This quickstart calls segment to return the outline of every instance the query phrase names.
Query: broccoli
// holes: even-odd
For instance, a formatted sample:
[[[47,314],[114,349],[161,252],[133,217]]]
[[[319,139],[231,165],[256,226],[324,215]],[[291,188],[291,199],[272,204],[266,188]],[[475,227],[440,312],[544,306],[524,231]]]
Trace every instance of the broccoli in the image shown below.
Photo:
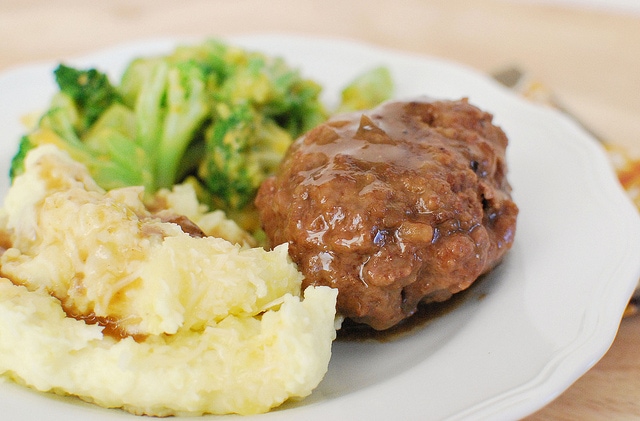
[[[28,152],[37,146],[31,139],[28,135],[23,135],[19,141],[18,150],[12,159],[10,165],[9,176],[10,180],[12,180],[23,172],[24,166],[24,161]]]
[[[79,70],[62,64],[54,71],[55,79],[61,91],[71,98],[75,102],[79,116],[77,124],[79,131],[84,131],[96,121],[103,111],[107,109],[111,104],[120,100],[119,95],[115,87],[112,86],[107,76],[95,69],[83,70]]]
[[[200,44],[180,46],[168,55],[162,57],[140,58],[131,63],[123,75],[120,90],[124,102],[137,112],[139,143],[156,146],[151,152],[155,154],[157,187],[165,187],[189,177],[190,182],[198,183],[209,196],[199,198],[207,203],[230,212],[236,212],[251,203],[262,180],[274,171],[288,147],[298,135],[327,119],[327,114],[319,98],[321,87],[315,82],[302,78],[298,71],[291,68],[281,59],[231,46],[213,38]],[[165,109],[180,108],[189,111],[182,114],[180,125],[157,112],[162,101],[166,101]],[[163,97],[154,86],[166,77],[173,81],[173,87]]]
[[[269,57],[256,53],[235,54],[234,60],[219,79],[219,88],[214,94],[213,122],[205,138],[206,148],[205,158],[199,166],[198,176],[213,194],[215,204],[232,212],[239,210],[251,203],[260,184],[268,175],[273,174],[293,139],[327,119],[327,113],[319,98],[321,87],[315,82],[303,79],[297,71],[288,67],[282,59]]]
[[[231,109],[221,105],[227,115],[218,119],[207,135],[205,160],[200,165],[198,175],[212,193],[217,206],[233,210],[243,209],[252,199],[257,189],[265,177],[274,172],[292,140],[291,134],[273,120],[259,113],[245,102]]]
[[[18,152],[12,161],[10,176],[15,178],[22,170],[24,155],[35,146],[45,143],[54,143],[73,157],[87,166],[97,183],[106,189],[135,185],[143,185],[149,194],[162,187],[170,187],[175,183],[181,157],[206,118],[210,108],[205,89],[205,80],[200,68],[189,63],[176,63],[173,67],[160,60],[149,61],[146,71],[139,82],[133,106],[128,106],[123,95],[111,85],[106,75],[94,69],[80,70],[61,65],[54,71],[60,90],[53,98],[49,108],[41,118],[35,130],[22,138]]]
[[[86,142],[81,137],[76,128],[77,124],[77,115],[71,99],[65,96],[58,96],[54,102],[58,104],[49,109],[41,118],[38,127],[28,135],[23,137],[19,150],[30,148],[47,143],[51,143],[68,152],[72,158],[85,164],[98,184],[107,189],[133,185],[149,185],[152,177],[145,171],[148,166],[146,154],[124,133],[109,126],[108,120],[115,117],[120,111],[119,107],[104,113],[93,128]]]
[[[341,103],[336,112],[345,112],[369,109],[374,107],[392,96],[394,86],[392,78],[388,68],[381,66],[365,72],[359,75],[344,88],[341,93]]]
[[[151,192],[161,188],[169,188],[178,181],[182,157],[210,114],[211,103],[206,88],[206,76],[200,67],[193,61],[171,63],[161,59],[154,58],[136,60],[125,71],[122,81],[122,96],[135,113],[136,141],[151,159],[151,173],[155,176]]]
[[[62,64],[53,72],[59,89],[35,128],[21,138],[18,150],[11,163],[10,177],[15,179],[23,170],[23,160],[28,151],[44,143],[53,143],[87,166],[96,182],[106,189],[142,184],[149,195],[183,181],[196,185],[199,199],[245,221],[251,218],[252,201],[261,182],[276,170],[287,149],[294,139],[327,119],[329,114],[320,100],[321,87],[317,82],[305,78],[282,59],[232,46],[213,38],[199,44],[179,46],[166,55],[136,58],[126,66],[118,85],[112,84],[107,76],[96,69],[77,69]],[[391,94],[390,78],[385,68],[379,68],[354,80],[344,92],[340,111],[372,107]]]
[[[11,180],[23,171],[23,162],[28,151],[42,144],[51,143],[66,151],[75,159],[87,165],[96,181],[106,189],[131,185],[148,185],[149,178],[134,161],[142,162],[144,168],[145,157],[143,151],[138,150],[122,128],[123,110],[119,95],[106,76],[94,69],[88,70],[78,70],[61,64],[54,72],[60,91],[54,95],[49,108],[41,117],[36,128],[21,138],[17,153],[12,159],[10,171]]]

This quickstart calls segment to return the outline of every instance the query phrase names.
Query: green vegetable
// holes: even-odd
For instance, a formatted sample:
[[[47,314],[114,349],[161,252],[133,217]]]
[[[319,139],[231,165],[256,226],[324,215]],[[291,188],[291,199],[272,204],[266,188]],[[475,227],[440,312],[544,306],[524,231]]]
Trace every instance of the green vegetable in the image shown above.
[[[159,188],[168,188],[179,181],[176,176],[180,171],[181,160],[186,150],[211,113],[211,102],[207,90],[207,76],[195,61],[185,61],[170,63],[166,60],[153,58],[135,60],[124,74],[122,82],[122,93],[135,115],[135,125],[136,129],[135,142],[142,147],[150,158],[152,165],[150,169],[155,179],[151,192]]]
[[[77,127],[79,131],[85,130],[93,124],[104,111],[112,104],[119,101],[119,95],[116,89],[111,84],[105,74],[101,73],[94,69],[86,70],[78,70],[61,64],[54,72],[55,78],[60,90],[73,100],[77,107],[78,114]]]
[[[369,109],[388,99],[392,96],[394,84],[390,72],[386,67],[381,66],[372,69],[362,74],[357,77],[343,89],[341,97],[341,103],[336,112],[345,112]]]
[[[275,171],[281,159],[292,140],[292,136],[273,120],[256,111],[248,103],[240,103],[232,109],[222,106],[224,117],[220,116],[216,124],[212,126],[207,138],[205,159],[200,165],[198,174],[217,200],[222,202],[217,204],[237,211],[247,205],[264,178]]]
[[[321,89],[317,83],[302,79],[297,71],[289,68],[281,59],[272,59],[259,54],[246,54],[242,59],[230,65],[227,78],[220,81],[219,89],[215,92],[214,123],[205,136],[206,150],[205,159],[200,163],[198,175],[214,195],[218,206],[232,210],[240,210],[252,201],[256,191],[262,181],[274,172],[287,149],[294,139],[326,119],[327,114],[318,99]]]
[[[61,64],[54,73],[59,89],[35,129],[21,138],[18,151],[12,161],[10,173],[11,180],[22,172],[24,157],[29,150],[44,143],[53,143],[65,150],[75,159],[86,164],[97,183],[106,189],[142,184],[149,195],[180,182],[189,182],[195,186],[201,201],[245,220],[258,187],[264,179],[275,171],[290,144],[303,133],[326,120],[328,113],[320,100],[321,86],[306,78],[281,59],[231,46],[217,40],[208,40],[199,44],[180,46],[165,56],[136,58],[129,63],[118,85],[112,84],[106,74],[95,69],[81,70]],[[369,108],[390,96],[392,86],[387,69],[377,68],[355,79],[344,91],[340,111]]]
[[[24,164],[24,160],[28,152],[32,149],[37,146],[31,140],[30,136],[23,135],[21,138],[19,143],[17,152],[12,159],[10,167],[9,174],[10,180],[12,180],[16,177],[23,172]]]
[[[21,138],[17,154],[13,157],[10,170],[11,180],[23,171],[23,162],[28,151],[42,144],[51,143],[66,151],[75,159],[86,164],[93,176],[100,185],[107,189],[129,185],[149,185],[152,177],[147,171],[147,156],[132,140],[130,131],[124,123],[132,112],[121,105],[119,96],[104,74],[94,70],[81,71],[61,65],[54,71],[61,90],[54,95],[49,108],[41,117],[36,128],[30,133]]]

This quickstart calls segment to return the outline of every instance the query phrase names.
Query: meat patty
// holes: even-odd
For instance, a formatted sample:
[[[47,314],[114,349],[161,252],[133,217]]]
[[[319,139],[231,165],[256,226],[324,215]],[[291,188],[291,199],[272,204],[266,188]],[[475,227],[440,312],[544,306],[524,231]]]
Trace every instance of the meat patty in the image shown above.
[[[380,330],[392,327],[415,312],[419,302],[446,301],[451,295],[467,288],[481,275],[496,266],[511,246],[514,239],[518,209],[511,197],[511,188],[506,177],[505,151],[508,141],[504,132],[492,123],[492,115],[470,105],[466,99],[455,101],[431,101],[425,97],[409,101],[388,102],[371,111],[338,116],[312,130],[294,142],[284,159],[277,175],[266,180],[259,189],[256,203],[264,230],[272,245],[288,242],[290,254],[305,276],[303,285],[326,285],[339,289],[337,309],[343,316]]]

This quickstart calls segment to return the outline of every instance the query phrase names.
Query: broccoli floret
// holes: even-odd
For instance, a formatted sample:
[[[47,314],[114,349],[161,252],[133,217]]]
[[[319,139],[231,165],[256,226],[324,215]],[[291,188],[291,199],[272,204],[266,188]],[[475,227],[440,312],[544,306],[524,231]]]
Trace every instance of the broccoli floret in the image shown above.
[[[53,97],[50,107],[42,117],[37,128],[22,141],[19,152],[12,163],[11,176],[15,176],[20,173],[26,152],[41,143],[54,143],[69,153],[75,159],[86,164],[97,183],[107,189],[132,185],[143,185],[150,194],[162,187],[169,187],[178,181],[177,175],[182,156],[209,113],[210,105],[206,92],[206,82],[200,68],[190,62],[170,65],[163,60],[138,61],[131,65],[132,71],[125,73],[126,80],[134,81],[135,91],[124,91],[123,96],[111,85],[106,76],[94,69],[79,70],[64,66],[58,67],[55,72],[61,90]],[[131,100],[131,107],[126,104],[127,100]]]
[[[120,97],[116,89],[110,82],[107,76],[95,69],[81,70],[60,64],[54,72],[55,78],[61,92],[70,97],[75,103],[79,116],[77,124],[77,128],[78,132],[82,132],[92,125],[107,108],[115,102],[120,101]]]
[[[22,137],[17,154],[13,157],[10,172],[11,181],[23,171],[24,157],[28,151],[42,144],[51,143],[66,151],[76,160],[85,164],[98,184],[107,189],[135,185],[151,186],[153,179],[148,172],[148,159],[145,152],[134,141],[124,122],[131,119],[131,113],[120,101],[120,97],[105,75],[94,69],[88,70],[79,70],[61,65],[54,71],[60,90],[52,99],[49,109],[43,114],[34,130]]]
[[[155,177],[155,189],[171,186],[179,181],[178,174],[182,173],[180,166],[183,156],[210,113],[211,102],[206,89],[207,85],[206,76],[200,66],[193,60],[182,61],[166,60],[162,58],[137,59],[128,67],[123,76],[122,83],[123,98],[136,112],[137,141],[152,159],[153,165],[152,171]]]
[[[215,205],[236,212],[249,204],[263,179],[274,172],[292,140],[290,134],[271,119],[257,112],[248,103],[236,105],[232,110],[224,105],[218,106],[226,116],[218,119],[209,132],[206,141],[206,159],[201,163],[198,175],[213,194]]]
[[[179,165],[186,150],[203,122],[210,113],[210,104],[207,100],[206,91],[206,84],[203,72],[194,62],[180,63],[170,69],[167,76],[166,111],[164,118],[161,137],[157,145],[156,167],[157,187],[170,187],[177,181],[176,176],[179,170]]]
[[[214,195],[216,205],[234,213],[251,203],[260,184],[268,176],[274,173],[286,151],[295,138],[327,119],[327,113],[319,98],[321,88],[316,82],[302,78],[298,71],[287,66],[282,59],[268,57],[258,53],[228,53],[233,59],[223,73],[217,75],[219,89],[214,92],[213,122],[206,138],[206,154],[199,167],[198,176]]]
[[[341,93],[341,103],[336,112],[346,112],[370,109],[391,97],[393,93],[394,85],[389,69],[383,66],[380,66],[367,71],[359,75],[344,88]]]
[[[21,174],[24,170],[24,161],[26,156],[29,151],[37,146],[31,139],[31,137],[27,135],[23,135],[20,140],[17,153],[13,157],[10,165],[9,178],[12,181],[16,177]]]
[[[294,137],[312,128],[327,118],[327,113],[323,105],[319,100],[321,89],[320,85],[310,79],[303,79],[298,70],[290,68],[281,58],[272,58],[256,53],[250,53],[223,83],[215,94],[216,101],[232,106],[239,103],[247,102],[259,112],[274,119]]]
[[[74,127],[73,115],[64,107],[53,107],[40,120],[38,128],[28,135],[30,142],[34,145],[51,143],[68,152],[72,158],[86,165],[96,182],[105,189],[109,189],[135,185],[151,186],[153,181],[152,177],[148,170],[149,164],[147,155],[126,132],[114,128],[110,125],[109,120],[123,118],[117,115],[129,111],[119,107],[103,114],[89,133],[86,141],[80,137]]]

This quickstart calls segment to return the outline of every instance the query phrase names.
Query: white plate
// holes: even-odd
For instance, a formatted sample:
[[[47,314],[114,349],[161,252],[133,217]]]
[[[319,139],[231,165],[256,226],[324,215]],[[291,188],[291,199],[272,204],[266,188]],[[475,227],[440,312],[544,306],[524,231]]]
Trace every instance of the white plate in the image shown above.
[[[408,419],[516,419],[537,410],[565,390],[604,354],[612,342],[626,304],[640,276],[640,219],[618,184],[601,147],[570,120],[552,110],[529,104],[484,76],[469,69],[436,59],[399,53],[345,41],[272,35],[234,38],[229,41],[282,56],[325,86],[325,101],[335,104],[339,89],[357,73],[380,63],[389,66],[397,85],[397,98],[426,94],[438,98],[457,99],[467,95],[472,103],[492,113],[510,138],[508,159],[515,198],[521,210],[514,246],[503,264],[474,288],[461,305],[409,335],[390,342],[337,342],[327,376],[310,398],[268,414],[254,417],[259,420]],[[4,197],[8,184],[6,173],[22,129],[19,120],[22,115],[45,107],[54,88],[51,73],[55,62],[9,70],[0,76],[0,135],[2,183],[0,197]],[[0,407],[4,418],[25,420],[64,419],[68,421],[133,419],[122,411],[101,409],[74,399],[53,397],[6,382],[0,385]],[[177,40],[158,40],[130,44],[68,62],[80,66],[97,66],[116,77],[133,56],[168,52]]]

